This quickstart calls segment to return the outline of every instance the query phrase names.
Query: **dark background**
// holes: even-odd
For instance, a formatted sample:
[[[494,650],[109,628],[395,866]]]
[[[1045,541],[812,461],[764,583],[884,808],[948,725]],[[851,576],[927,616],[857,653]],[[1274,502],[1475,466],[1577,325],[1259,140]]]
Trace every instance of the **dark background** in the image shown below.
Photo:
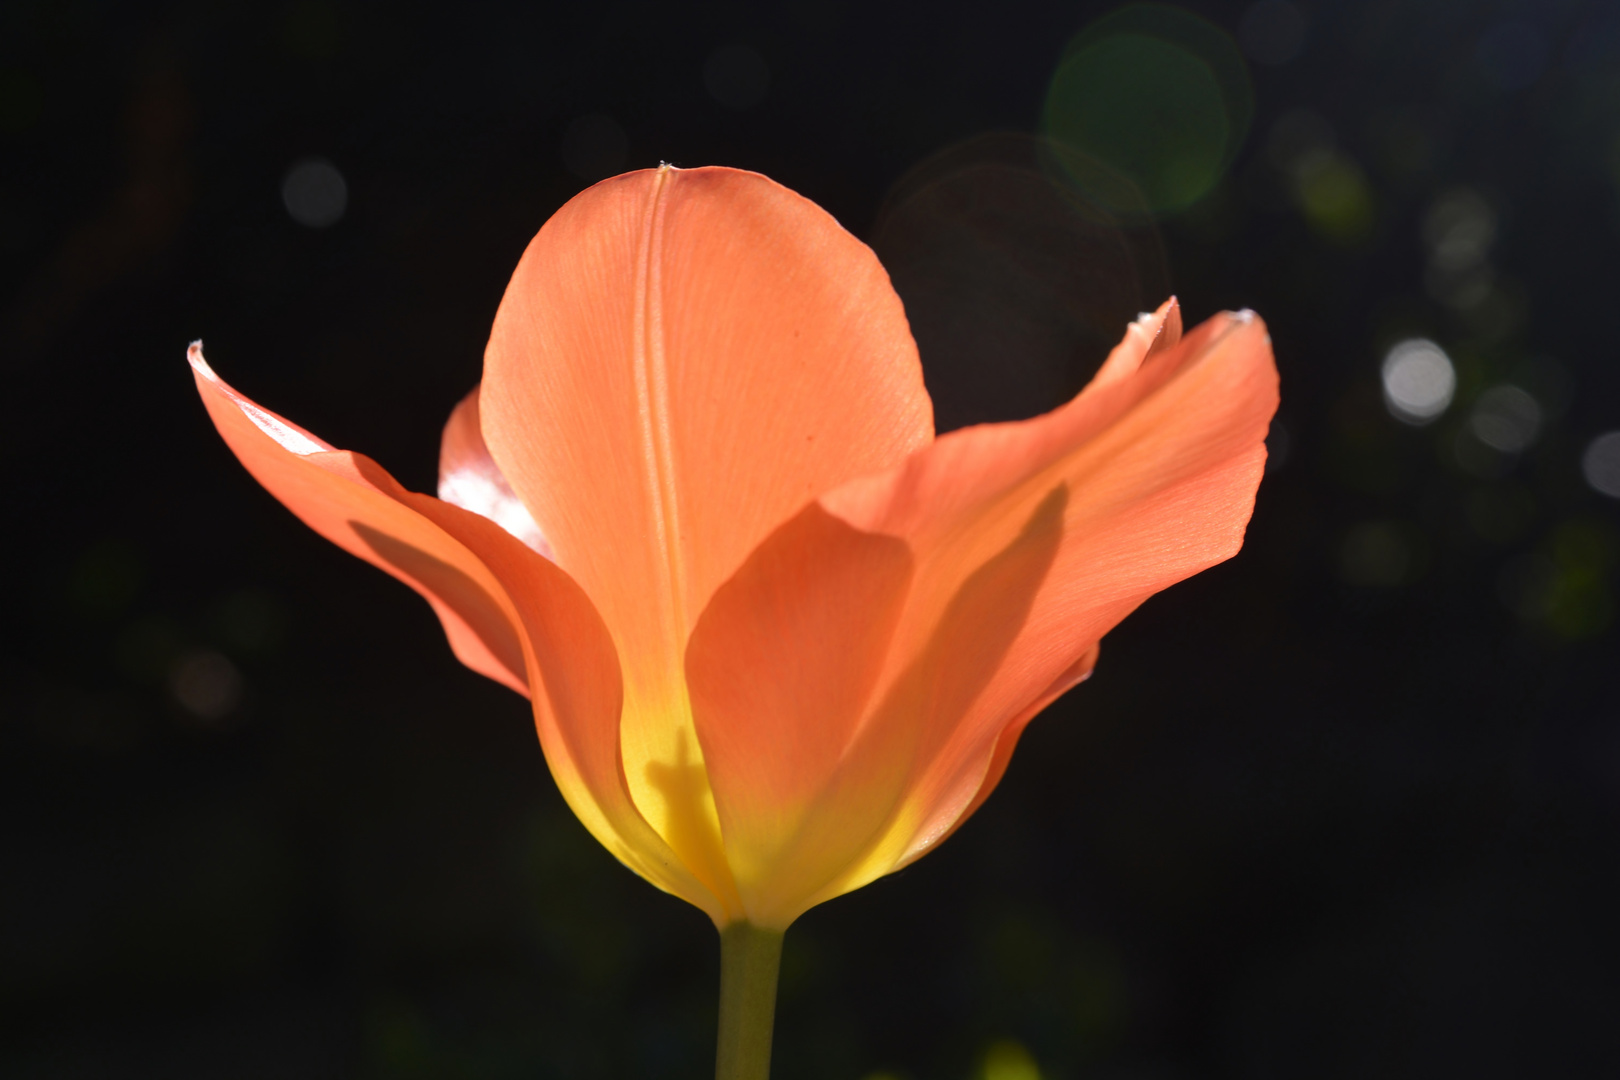
[[[243,474],[205,420],[182,356],[196,336],[226,379],[337,445],[371,454],[414,490],[432,490],[439,425],[471,384],[505,279],[538,225],[589,178],[660,161],[754,167],[815,199],[881,251],[906,299],[944,426],[1045,410],[1078,387],[1130,313],[1171,285],[1193,318],[1251,305],[1271,324],[1284,386],[1272,466],[1242,555],[1149,603],[1107,640],[1098,675],[1034,723],[998,793],[947,846],[903,873],[810,912],[788,935],[776,1074],[792,1078],[1576,1077],[1620,1075],[1620,697],[1614,616],[1620,507],[1582,480],[1584,448],[1620,423],[1620,363],[1611,329],[1620,274],[1620,4],[1400,1],[1187,5],[1241,44],[1254,109],[1217,186],[1188,209],[1107,221],[1028,197],[906,202],[920,162],[1007,156],[974,135],[1036,131],[1066,42],[1112,8],[1093,3],[492,6],[331,0],[237,4],[6,0],[0,7],[0,326],[7,561],[0,685],[0,1073],[8,1077],[699,1077],[711,1070],[717,949],[706,918],[624,871],[576,824],[548,779],[524,701],[456,665],[425,603],[308,532]],[[1433,338],[1456,365],[1456,400],[1430,425],[1403,424],[1384,407],[1378,366],[1392,342]],[[342,219],[317,229],[290,217],[282,179],[306,158],[328,159],[347,184]],[[1483,393],[1506,382],[1530,392],[1542,414],[1529,445],[1504,453],[1480,440]]]

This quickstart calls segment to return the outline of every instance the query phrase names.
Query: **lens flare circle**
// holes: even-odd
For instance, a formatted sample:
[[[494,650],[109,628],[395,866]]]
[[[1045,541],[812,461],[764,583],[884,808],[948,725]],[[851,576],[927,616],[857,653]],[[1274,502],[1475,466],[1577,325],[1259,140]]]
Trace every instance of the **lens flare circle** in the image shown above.
[[[1231,38],[1216,26],[1181,9],[1159,4],[1138,4],[1094,22],[1071,41],[1050,82],[1041,121],[1045,133],[1121,171],[1141,190],[1154,212],[1176,211],[1192,205],[1214,188],[1225,173],[1247,133],[1254,108],[1245,62]],[[1107,191],[1092,192],[1106,202]]]

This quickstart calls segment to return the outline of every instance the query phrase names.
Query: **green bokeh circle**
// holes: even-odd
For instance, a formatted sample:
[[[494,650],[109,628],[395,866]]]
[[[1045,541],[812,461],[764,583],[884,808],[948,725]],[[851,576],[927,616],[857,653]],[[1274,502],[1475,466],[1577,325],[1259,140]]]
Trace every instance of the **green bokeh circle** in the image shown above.
[[[1169,5],[1143,4],[1122,10],[1090,26],[1071,42],[1050,83],[1042,124],[1048,135],[1104,162],[1133,181],[1154,211],[1175,211],[1195,203],[1219,181],[1246,135],[1252,111],[1252,95],[1245,65],[1229,37],[1203,19]],[[1094,191],[1093,195],[1108,201],[1108,191]],[[1086,177],[1071,177],[1084,186]]]

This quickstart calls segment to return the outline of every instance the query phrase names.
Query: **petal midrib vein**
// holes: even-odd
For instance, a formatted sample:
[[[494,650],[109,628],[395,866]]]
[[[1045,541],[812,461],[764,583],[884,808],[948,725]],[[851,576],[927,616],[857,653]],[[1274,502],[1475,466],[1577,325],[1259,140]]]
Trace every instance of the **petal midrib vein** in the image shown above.
[[[671,654],[663,658],[665,676],[678,676],[682,669],[683,639],[687,628],[685,614],[685,561],[681,546],[680,507],[676,480],[667,359],[663,333],[661,264],[666,192],[674,172],[667,166],[658,169],[645,211],[637,261],[633,363],[644,462],[650,486],[651,520],[665,564],[664,596],[659,597],[666,621],[664,646]]]

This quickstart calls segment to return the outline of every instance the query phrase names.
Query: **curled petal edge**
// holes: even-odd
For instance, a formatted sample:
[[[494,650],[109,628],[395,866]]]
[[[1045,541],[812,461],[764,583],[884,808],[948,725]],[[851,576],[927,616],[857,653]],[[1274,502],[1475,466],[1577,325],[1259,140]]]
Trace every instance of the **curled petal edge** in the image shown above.
[[[218,431],[245,467],[269,492],[321,535],[411,586],[434,606],[457,657],[470,667],[530,697],[548,767],[574,813],[608,850],[647,881],[700,907],[722,926],[736,915],[688,872],[632,803],[620,762],[617,725],[623,691],[617,659],[606,629],[588,599],[567,574],[491,520],[440,499],[407,491],[370,458],[341,450],[238,393],[212,371],[197,342],[188,353],[199,393]]]
[[[1263,323],[1248,313],[1218,316],[1182,338],[1178,308],[1172,301],[1132,325],[1095,380],[1073,402],[1034,420],[952,432],[891,470],[844,485],[811,504],[863,536],[904,540],[916,566],[914,580],[887,651],[886,674],[863,700],[861,720],[839,719],[831,727],[850,732],[843,746],[804,759],[829,761],[816,780],[792,777],[792,786],[818,788],[796,819],[850,822],[889,806],[860,852],[800,829],[776,847],[848,864],[819,887],[802,880],[791,890],[751,896],[751,917],[784,926],[805,909],[909,863],[952,833],[996,787],[1024,727],[1043,707],[1091,672],[1101,637],[1151,594],[1235,554],[1241,545],[1264,459],[1263,437],[1276,403],[1276,373]],[[1011,644],[996,647],[997,671],[948,710],[926,707],[938,694],[920,696],[917,709],[893,710],[881,704],[903,688],[972,578],[1019,549],[1018,536],[1042,519],[1038,507],[1061,491],[1061,540],[1047,563],[1043,540],[1021,557],[1035,588]],[[700,690],[696,716],[722,820],[764,797],[750,788],[766,782],[720,733],[741,719],[726,716],[724,696]],[[693,668],[714,665],[715,648],[688,654],[688,674],[714,687],[719,677]],[[776,710],[760,699],[749,710],[792,716],[791,702]],[[814,552],[801,552],[782,564],[815,565]],[[794,534],[784,525],[760,550]],[[868,758],[884,758],[885,768],[864,769]],[[903,791],[894,795],[895,769],[904,775]],[[949,676],[967,665],[951,663],[941,670]]]

